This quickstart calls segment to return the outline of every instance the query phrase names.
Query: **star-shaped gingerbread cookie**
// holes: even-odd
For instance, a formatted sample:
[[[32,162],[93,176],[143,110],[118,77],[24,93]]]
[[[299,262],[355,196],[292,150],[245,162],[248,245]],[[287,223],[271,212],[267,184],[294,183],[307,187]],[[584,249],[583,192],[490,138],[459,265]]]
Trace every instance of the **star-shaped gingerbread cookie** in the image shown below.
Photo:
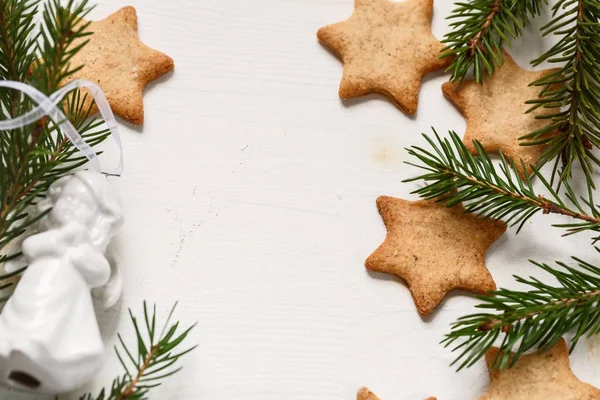
[[[367,388],[363,386],[359,391],[357,395],[357,400],[380,400],[376,395]],[[430,397],[428,398],[424,400],[438,400],[434,397]]]
[[[358,391],[357,396],[357,400],[380,400],[378,397],[367,388],[363,387]]]
[[[481,294],[496,288],[495,283],[484,262],[487,249],[506,231],[506,225],[502,222],[489,219],[483,219],[475,215],[465,213],[461,204],[451,208],[431,200],[410,201],[382,196],[377,199],[377,206],[387,229],[387,237],[383,243],[365,262],[367,270],[397,275],[408,284],[418,311],[422,315],[429,315],[448,292],[454,289],[462,289]]]
[[[563,338],[557,344],[543,353],[539,352],[521,356],[512,368],[506,368],[502,370],[497,370],[490,367],[498,353],[498,348],[492,348],[486,354],[486,360],[489,369],[491,382],[489,390],[480,400],[595,400],[600,399],[600,390],[586,383],[582,382],[575,376],[570,368],[568,348]]]
[[[430,27],[433,10],[433,0],[408,0],[398,3],[393,3],[386,0],[355,0],[355,9],[353,14],[348,20],[320,28],[317,34],[318,39],[341,58],[344,65],[344,70],[338,96],[345,99],[352,98],[376,92],[386,95],[402,110],[408,114],[416,114],[421,80],[427,73],[449,66],[449,58],[439,59],[440,51],[445,47],[433,35]]]
[[[103,89],[114,113],[135,124],[142,125],[144,118],[144,113],[142,93],[145,85],[170,71],[174,69],[174,62],[170,57],[147,46],[140,41],[137,32],[137,15],[134,7],[128,6],[100,21],[91,22],[87,30],[94,34],[74,42],[73,47],[78,46],[84,41],[89,39],[89,43],[74,56],[71,61],[71,67],[83,66],[80,70],[63,81],[64,85],[75,79],[85,79],[96,83]],[[88,95],[87,105],[91,104],[92,100]],[[88,23],[83,19],[81,23]]]
[[[540,108],[530,113],[525,113],[530,107],[525,101],[536,99],[539,95],[540,88],[528,85],[557,69],[549,69],[538,71],[528,71],[521,68],[516,64],[509,54],[502,50],[504,63],[491,77],[485,77],[481,85],[473,80],[466,80],[462,84],[447,82],[442,87],[443,93],[460,111],[466,119],[467,127],[463,142],[471,152],[476,153],[473,141],[478,140],[488,153],[497,153],[499,149],[505,156],[514,160],[520,175],[524,175],[520,159],[524,162],[529,173],[531,170],[530,165],[537,165],[543,150],[543,145],[523,146],[519,138],[538,129],[548,125],[548,120],[536,119],[536,116],[552,114],[558,112],[558,108]]]

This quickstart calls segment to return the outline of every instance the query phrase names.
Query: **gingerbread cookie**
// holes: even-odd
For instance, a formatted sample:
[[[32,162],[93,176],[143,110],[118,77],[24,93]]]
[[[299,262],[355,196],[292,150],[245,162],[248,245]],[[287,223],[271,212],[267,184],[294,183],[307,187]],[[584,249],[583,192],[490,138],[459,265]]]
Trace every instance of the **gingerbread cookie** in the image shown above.
[[[487,249],[506,231],[506,225],[499,221],[484,219],[472,214],[466,214],[462,205],[449,208],[432,200],[409,201],[390,197],[378,197],[377,206],[388,232],[385,241],[365,262],[367,270],[397,275],[408,284],[418,311],[422,315],[429,315],[448,292],[454,289],[462,289],[481,294],[497,288],[484,262]]]
[[[317,34],[318,39],[341,58],[344,65],[344,70],[339,92],[341,98],[348,99],[376,92],[386,95],[402,110],[408,114],[416,114],[421,80],[427,73],[449,66],[450,58],[439,59],[440,51],[445,47],[433,35],[430,27],[433,10],[433,0],[409,0],[399,3],[393,3],[386,0],[355,0],[355,9],[353,14],[348,20],[321,28]]]
[[[367,388],[363,386],[359,391],[357,395],[357,400],[380,400],[378,397]]]
[[[536,119],[536,116],[546,115],[559,112],[559,108],[539,108],[530,113],[525,113],[531,106],[524,103],[526,101],[538,98],[540,89],[529,84],[558,69],[551,69],[536,71],[528,71],[521,68],[515,63],[508,53],[501,51],[505,62],[491,77],[485,77],[482,86],[473,80],[468,80],[461,83],[446,82],[442,87],[443,93],[460,111],[466,119],[467,125],[466,133],[463,140],[468,149],[475,154],[474,140],[479,141],[488,153],[497,153],[499,149],[505,156],[514,160],[516,164],[520,175],[525,176],[520,159],[525,163],[528,172],[532,172],[529,166],[537,164],[543,151],[543,145],[523,146],[523,141],[518,139],[538,129],[548,125],[549,120]]]
[[[513,367],[501,370],[491,369],[492,365],[499,352],[498,348],[491,348],[486,355],[486,360],[489,370],[491,382],[489,390],[480,400],[595,400],[600,399],[600,390],[586,383],[582,382],[575,376],[570,368],[568,348],[563,338],[558,343],[543,353],[539,352],[533,354],[521,355]]]
[[[84,41],[89,39],[89,43],[78,52],[70,61],[72,68],[83,66],[80,70],[63,81],[62,86],[75,79],[84,79],[97,83],[104,91],[114,113],[135,124],[139,125],[143,123],[144,117],[144,112],[142,95],[145,85],[170,71],[175,67],[172,59],[164,54],[150,48],[140,41],[137,32],[137,17],[135,9],[131,6],[123,8],[105,19],[90,23],[87,30],[93,34],[73,42],[73,47],[81,45]],[[88,108],[93,99],[89,95],[86,100]],[[88,22],[83,19],[81,23]],[[93,113],[98,110],[94,108]]]
[[[363,386],[359,391],[357,395],[357,400],[380,400],[378,397],[367,388]],[[424,400],[438,400],[434,397],[430,397],[426,399]]]

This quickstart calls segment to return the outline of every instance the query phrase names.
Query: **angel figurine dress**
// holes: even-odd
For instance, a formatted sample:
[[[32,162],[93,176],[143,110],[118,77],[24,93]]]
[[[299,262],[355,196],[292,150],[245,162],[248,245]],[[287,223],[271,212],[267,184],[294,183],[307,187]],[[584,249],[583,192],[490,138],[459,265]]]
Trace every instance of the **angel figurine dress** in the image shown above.
[[[0,384],[13,389],[45,393],[63,393],[77,388],[92,378],[101,365],[104,353],[104,345],[102,341],[90,290],[106,285],[111,279],[111,266],[104,255],[110,240],[123,224],[123,214],[120,199],[116,191],[102,174],[89,171],[82,171],[57,180],[49,189],[47,198],[43,201],[42,208],[51,209],[40,221],[40,226],[37,233],[25,239],[22,244],[23,257],[28,266],[0,315]]]

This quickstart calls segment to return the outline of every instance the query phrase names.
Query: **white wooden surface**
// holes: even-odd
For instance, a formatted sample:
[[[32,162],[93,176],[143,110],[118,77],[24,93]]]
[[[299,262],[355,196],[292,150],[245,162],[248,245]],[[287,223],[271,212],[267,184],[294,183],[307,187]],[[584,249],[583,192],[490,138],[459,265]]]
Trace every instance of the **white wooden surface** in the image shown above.
[[[484,363],[457,374],[448,366],[454,356],[438,344],[452,321],[471,310],[476,301],[463,294],[451,295],[431,317],[423,319],[417,315],[407,287],[394,278],[367,274],[363,261],[382,241],[386,232],[374,205],[378,194],[409,198],[414,185],[400,183],[417,172],[402,163],[407,159],[404,147],[425,142],[419,135],[431,128],[464,132],[465,121],[442,95],[440,87],[447,77],[435,73],[424,80],[417,117],[407,117],[380,95],[343,103],[336,96],[342,64],[316,41],[317,28],[349,17],[353,0],[130,0],[101,0],[91,16],[101,18],[129,3],[138,9],[140,36],[145,43],[174,57],[177,71],[145,90],[146,123],[141,130],[122,124],[126,165],[125,176],[117,182],[127,206],[127,222],[116,243],[125,269],[126,287],[122,309],[101,315],[107,343],[113,343],[116,330],[132,338],[125,308],[139,311],[143,300],[156,301],[162,316],[179,299],[178,317],[184,324],[199,323],[189,342],[200,346],[184,363],[184,370],[151,394],[150,399],[354,400],[356,389],[366,384],[384,400],[421,399],[433,394],[441,400],[477,399],[489,384]],[[597,260],[585,237],[560,238],[561,232],[548,226],[561,218],[538,216],[516,238],[512,229],[487,253],[487,264],[500,287],[516,287],[511,274],[542,276],[526,259],[553,262],[575,254]],[[600,348],[583,343],[571,358],[573,368],[582,379],[600,386]],[[522,66],[548,45],[534,34],[511,50]],[[439,39],[447,30],[444,19],[453,7],[450,0],[436,0],[433,30]],[[112,352],[92,389],[109,382],[120,370]],[[0,398],[28,399],[3,392]]]

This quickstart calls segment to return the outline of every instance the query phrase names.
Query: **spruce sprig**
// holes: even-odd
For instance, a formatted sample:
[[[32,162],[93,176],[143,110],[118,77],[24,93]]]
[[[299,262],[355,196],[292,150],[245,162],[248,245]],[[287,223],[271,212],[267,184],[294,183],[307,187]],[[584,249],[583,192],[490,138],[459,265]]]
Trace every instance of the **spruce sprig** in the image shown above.
[[[453,21],[450,25],[451,30],[442,41],[447,47],[442,51],[441,57],[454,57],[451,64],[447,70],[451,72],[451,81],[463,81],[468,74],[472,72],[477,82],[482,83],[484,74],[492,75],[495,70],[503,64],[503,59],[500,49],[505,42],[509,47],[512,40],[522,35],[523,29],[530,24],[530,19],[540,14],[543,5],[547,4],[547,0],[471,0],[467,2],[457,2],[456,7],[448,18]]]
[[[91,10],[87,1],[68,0],[63,8],[58,0],[50,0],[41,6],[38,0],[0,0],[0,79],[14,80],[30,84],[48,95],[57,90],[64,79],[80,67],[70,65],[73,56],[83,46],[73,46],[73,42],[90,34],[86,31],[88,25],[80,20]],[[47,119],[43,119],[27,127],[8,131],[0,131],[0,265],[20,254],[8,254],[8,246],[21,237],[44,214],[33,217],[30,211],[54,181],[86,163],[67,138],[63,136],[57,125]],[[101,121],[89,117],[90,108],[85,107],[82,95],[77,91],[63,101],[67,116],[89,144],[95,147],[110,134]],[[2,119],[14,118],[31,110],[35,105],[29,98],[14,90],[0,89],[0,111]],[[5,289],[11,286],[14,278],[12,274],[0,276],[0,288]],[[41,23],[36,23],[34,16],[41,11]]]
[[[38,1],[28,1],[0,0],[0,80],[14,80],[23,81],[30,72],[30,67],[35,59],[34,49],[36,45],[36,35],[32,32],[35,27],[34,20],[35,16],[38,12]],[[5,111],[12,117],[17,111],[19,104],[16,94],[3,90],[0,94],[0,102],[3,106],[10,105]]]
[[[41,5],[40,0],[0,0],[0,79],[24,82],[47,94],[55,92],[67,77],[76,72],[81,66],[71,64],[72,58],[87,42],[74,46],[75,42],[89,35],[88,24],[81,21],[91,9],[86,0],[68,0],[62,7],[59,0],[48,0]],[[45,193],[54,181],[86,163],[87,159],[82,157],[52,121],[44,119],[27,127],[10,131],[0,131],[0,265],[20,255],[7,253],[7,249],[12,242],[19,239],[44,213],[36,216],[29,211]],[[137,352],[132,351],[126,344],[122,336],[118,336],[120,345],[115,350],[125,372],[114,380],[109,388],[103,389],[96,397],[90,393],[81,396],[80,400],[143,400],[152,388],[159,386],[164,379],[179,371],[177,364],[181,357],[194,349],[178,350],[193,327],[181,331],[178,323],[171,323],[174,306],[161,332],[157,330],[155,306],[151,314],[144,302],[144,320],[140,323],[130,310],[130,315],[137,338]],[[104,127],[102,120],[90,118],[91,107],[85,107],[85,98],[80,91],[75,91],[60,104],[68,118],[90,146],[97,146],[110,134]],[[30,99],[15,91],[0,89],[0,119],[10,119],[30,111],[35,105]],[[10,288],[21,271],[0,276],[0,291]],[[41,11],[42,18],[39,24],[35,22],[35,16]],[[8,296],[0,296],[0,302],[8,300]]]
[[[409,154],[419,160],[421,164],[407,163],[425,171],[424,174],[405,180],[404,182],[422,181],[426,184],[413,192],[426,199],[436,199],[445,203],[449,206],[453,206],[460,202],[464,204],[466,212],[475,213],[483,217],[504,220],[508,225],[518,226],[517,232],[521,229],[525,222],[539,212],[566,215],[578,221],[567,224],[559,224],[554,226],[567,229],[566,235],[586,231],[600,233],[600,211],[594,203],[590,190],[588,199],[578,199],[570,185],[565,184],[566,196],[573,206],[565,203],[557,192],[537,169],[533,169],[533,174],[525,173],[524,181],[510,172],[516,168],[514,161],[507,161],[500,151],[499,171],[479,142],[474,142],[477,154],[471,154],[456,133],[450,131],[450,138],[441,138],[434,129],[435,140],[423,134],[432,150],[414,146],[407,149]],[[532,183],[533,177],[538,178],[548,192],[546,196],[536,193]],[[522,162],[522,170],[527,170]]]
[[[542,352],[550,348],[568,332],[574,330],[575,334],[571,341],[571,351],[575,348],[580,338],[600,333],[600,268],[580,259],[572,257],[578,264],[578,268],[571,267],[565,263],[557,262],[559,268],[553,268],[545,264],[531,261],[535,265],[554,276],[559,283],[558,287],[546,284],[533,277],[527,279],[515,276],[516,281],[530,287],[529,291],[518,291],[502,289],[493,292],[486,296],[476,296],[482,303],[475,307],[486,311],[459,318],[452,326],[451,332],[447,334],[442,342],[446,347],[453,346],[453,351],[461,351],[452,365],[458,364],[458,370],[471,366],[484,356],[497,339],[502,338],[501,349],[493,363],[493,367],[500,369],[513,366],[524,352],[538,347]],[[512,350],[514,357],[509,356]]]
[[[531,262],[552,275],[558,282],[558,286],[547,284],[533,277],[526,279],[515,275],[517,282],[530,286],[528,291],[501,289],[477,298],[482,302],[477,307],[487,311],[464,316],[456,321],[442,343],[460,352],[452,365],[458,364],[458,370],[469,367],[482,358],[498,339],[502,339],[499,355],[493,362],[495,368],[511,367],[523,353],[533,348],[548,349],[570,330],[576,331],[570,349],[575,347],[581,337],[600,333],[600,267],[573,256],[578,265],[577,269],[559,261],[557,269],[535,261]],[[566,196],[572,206],[567,205],[552,186],[536,168],[531,175],[526,172],[524,180],[511,173],[515,166],[513,161],[509,163],[501,153],[498,170],[480,143],[474,142],[478,154],[472,155],[457,135],[452,131],[449,138],[442,138],[434,131],[435,140],[424,135],[431,149],[414,146],[406,150],[421,163],[408,163],[425,171],[426,173],[406,181],[422,181],[426,184],[413,192],[427,199],[435,199],[451,207],[462,201],[465,206],[465,211],[475,213],[485,218],[501,219],[512,225],[519,225],[519,230],[527,220],[537,213],[566,215],[577,221],[555,226],[567,229],[566,235],[584,231],[600,233],[600,212],[592,200],[591,189],[588,185],[588,199],[579,200],[568,183],[564,184]],[[532,177],[538,178],[548,192],[547,197],[536,193],[532,184]],[[511,351],[517,354],[510,359]]]
[[[136,336],[136,352],[128,347],[120,334],[118,336],[120,346],[115,346],[115,352],[125,371],[124,374],[114,379],[110,388],[103,388],[96,397],[90,393],[82,395],[79,400],[141,400],[148,399],[147,395],[150,390],[161,385],[163,380],[180,371],[181,367],[175,366],[181,357],[194,350],[196,346],[180,351],[178,349],[195,326],[194,325],[180,332],[179,322],[170,323],[176,304],[172,309],[161,331],[157,331],[156,314],[156,306],[155,304],[150,315],[146,302],[143,305],[144,320],[141,324],[129,309],[130,317]]]
[[[558,175],[563,182],[571,178],[573,165],[577,164],[581,166],[589,186],[594,187],[593,176],[594,166],[600,165],[600,161],[592,149],[600,146],[600,72],[597,63],[600,58],[600,2],[593,0],[559,0],[553,7],[553,19],[541,29],[544,36],[551,35],[560,36],[560,40],[546,52],[531,63],[535,66],[545,62],[559,64],[559,69],[531,84],[542,88],[540,98],[529,101],[532,106],[531,111],[541,107],[562,107],[561,111],[552,114],[535,117],[549,120],[547,125],[523,137],[523,145],[546,145],[540,163],[555,160],[553,178]],[[549,136],[550,131],[556,133]]]

